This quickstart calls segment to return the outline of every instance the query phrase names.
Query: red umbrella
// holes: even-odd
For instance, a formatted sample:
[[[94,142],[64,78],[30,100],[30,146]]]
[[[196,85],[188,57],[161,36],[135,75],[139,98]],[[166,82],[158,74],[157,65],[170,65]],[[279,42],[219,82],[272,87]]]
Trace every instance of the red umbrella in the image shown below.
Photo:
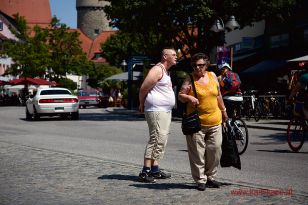
[[[53,85],[55,84],[51,82],[44,79],[37,78],[21,77],[23,78],[16,79],[9,81],[9,84],[14,85]]]
[[[9,84],[9,82],[7,81],[0,80],[0,86]]]

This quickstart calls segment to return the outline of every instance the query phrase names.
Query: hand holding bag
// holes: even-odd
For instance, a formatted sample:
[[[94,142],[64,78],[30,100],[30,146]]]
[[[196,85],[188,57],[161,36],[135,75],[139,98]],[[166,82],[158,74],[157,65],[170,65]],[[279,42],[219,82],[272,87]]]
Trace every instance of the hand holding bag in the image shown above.
[[[230,126],[226,126],[228,127],[223,126],[223,137],[222,144],[221,149],[222,147],[222,153],[221,157],[220,162],[221,167],[230,167],[232,166],[240,170],[241,168],[241,162],[240,157],[235,139],[231,131],[232,128]]]
[[[184,135],[191,135],[201,130],[201,124],[197,109],[196,110],[189,114],[184,113],[182,119],[182,131]],[[194,93],[194,95],[197,99],[197,95],[194,83],[193,77],[190,75],[191,80],[192,84],[193,91]],[[185,105],[185,109],[186,111],[186,107]]]

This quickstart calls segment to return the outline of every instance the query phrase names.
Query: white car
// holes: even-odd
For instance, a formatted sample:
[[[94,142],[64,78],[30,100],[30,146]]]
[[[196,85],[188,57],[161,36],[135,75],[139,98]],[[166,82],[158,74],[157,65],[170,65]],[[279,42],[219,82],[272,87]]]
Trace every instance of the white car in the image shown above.
[[[53,88],[39,88],[36,93],[30,96],[30,97],[26,102],[26,120],[32,120],[32,119],[36,120],[40,118],[40,116],[54,116],[69,117],[73,120],[79,120],[79,104],[77,96],[73,95],[68,89],[64,88],[55,87]]]

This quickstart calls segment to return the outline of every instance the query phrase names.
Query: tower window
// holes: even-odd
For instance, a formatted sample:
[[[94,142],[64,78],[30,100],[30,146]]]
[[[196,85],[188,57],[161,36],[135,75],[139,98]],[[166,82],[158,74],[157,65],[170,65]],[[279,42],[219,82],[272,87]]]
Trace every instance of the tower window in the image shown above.
[[[99,33],[99,29],[94,29],[94,34],[98,35]]]

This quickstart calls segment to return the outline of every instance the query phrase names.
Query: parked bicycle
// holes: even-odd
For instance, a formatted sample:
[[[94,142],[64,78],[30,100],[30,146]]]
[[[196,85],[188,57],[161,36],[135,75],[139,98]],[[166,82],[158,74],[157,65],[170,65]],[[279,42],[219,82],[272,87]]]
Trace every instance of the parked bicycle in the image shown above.
[[[277,118],[278,116],[282,116],[282,106],[277,97],[274,96],[277,96],[277,92],[275,91],[269,91],[267,92],[266,92],[262,99],[263,100],[260,100],[261,107],[261,111],[262,115],[263,116],[267,118],[271,115],[272,117]]]
[[[256,95],[257,91],[253,90],[251,91],[249,91],[244,99],[245,99],[242,106],[242,112],[246,117],[247,121],[248,120],[252,117],[254,118],[257,123],[261,117],[261,105],[259,101],[257,96]]]
[[[240,155],[244,153],[246,150],[248,146],[249,137],[248,133],[248,129],[246,123],[240,117],[240,106],[242,102],[240,102],[229,100],[225,100],[224,98],[224,101],[228,110],[228,116],[230,117],[227,121],[227,123],[228,131],[231,132],[231,136],[236,140],[238,151]]]

